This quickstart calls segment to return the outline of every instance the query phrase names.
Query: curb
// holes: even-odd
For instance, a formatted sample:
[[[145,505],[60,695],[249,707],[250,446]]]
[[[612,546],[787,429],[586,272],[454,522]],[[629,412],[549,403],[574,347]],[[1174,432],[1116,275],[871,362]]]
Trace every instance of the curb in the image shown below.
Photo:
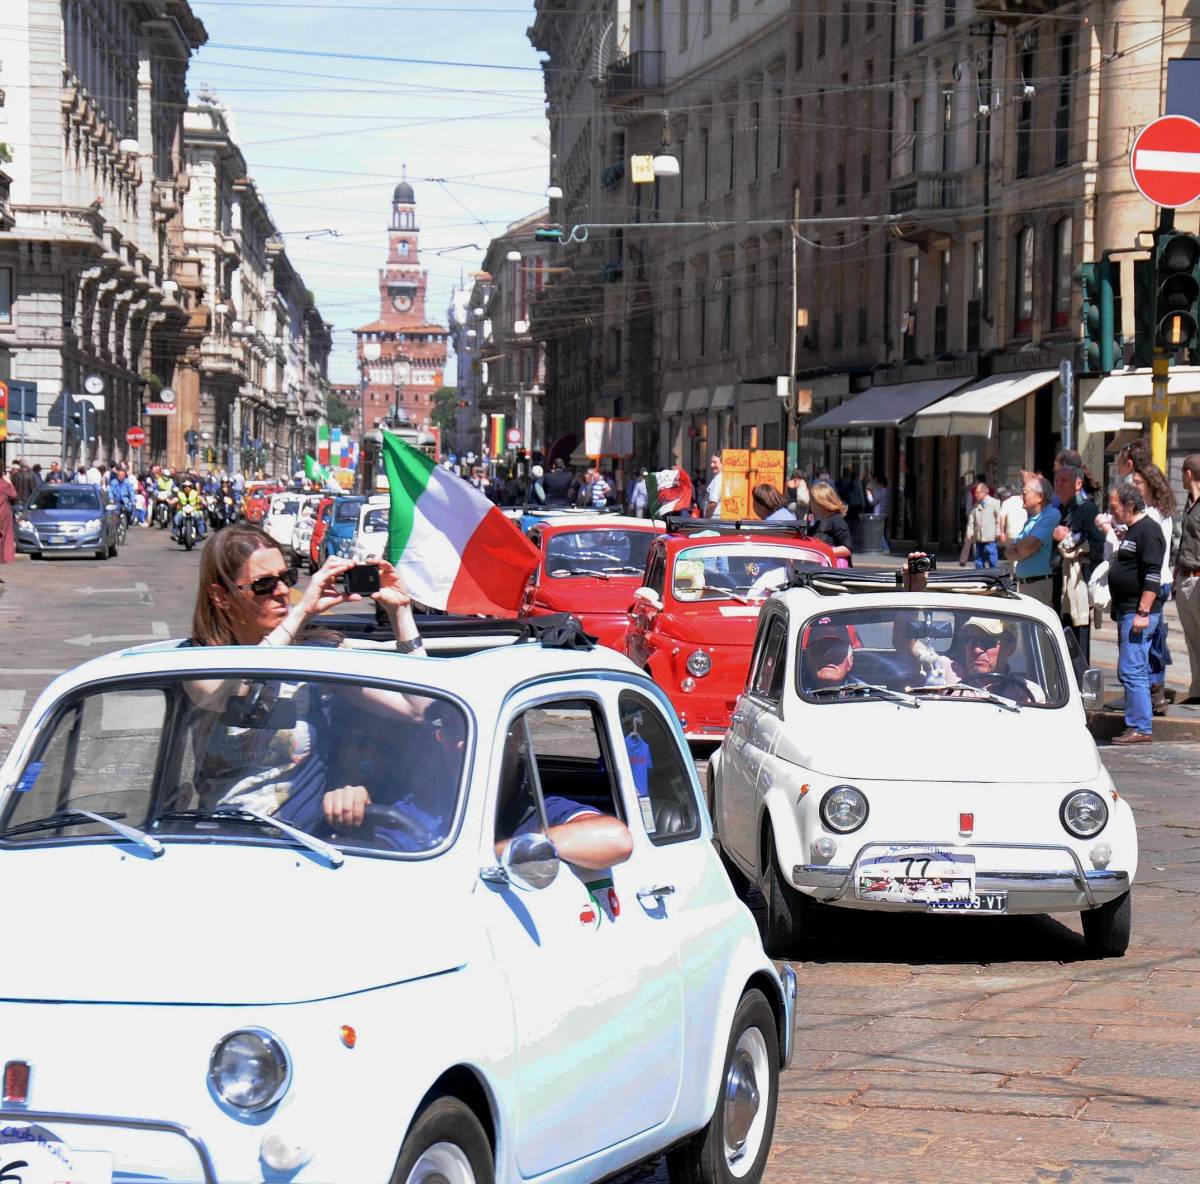
[[[1153,717],[1153,736],[1156,741],[1177,742],[1200,742],[1200,714],[1195,719],[1169,715]],[[1088,728],[1098,742],[1106,743],[1125,730],[1124,716],[1121,711],[1103,710],[1089,715]]]

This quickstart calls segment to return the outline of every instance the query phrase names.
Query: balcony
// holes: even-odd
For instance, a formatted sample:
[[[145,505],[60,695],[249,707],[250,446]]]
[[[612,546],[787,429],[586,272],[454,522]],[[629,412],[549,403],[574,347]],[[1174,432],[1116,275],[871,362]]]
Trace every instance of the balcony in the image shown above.
[[[606,98],[611,101],[620,101],[663,90],[664,84],[664,53],[660,51],[649,51],[643,50],[634,52],[613,62],[609,67],[605,76]]]
[[[900,215],[960,209],[963,204],[964,190],[962,175],[949,173],[924,173],[910,175],[892,187],[889,196],[889,214]]]

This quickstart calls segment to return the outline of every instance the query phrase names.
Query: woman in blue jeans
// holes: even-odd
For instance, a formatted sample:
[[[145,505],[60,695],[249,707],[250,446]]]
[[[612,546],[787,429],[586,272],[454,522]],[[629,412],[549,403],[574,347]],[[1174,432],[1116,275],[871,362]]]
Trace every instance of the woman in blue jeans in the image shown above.
[[[1112,615],[1119,627],[1118,677],[1125,691],[1125,731],[1112,740],[1116,745],[1152,742],[1152,724],[1150,652],[1154,635],[1161,622],[1161,574],[1165,547],[1163,534],[1158,523],[1147,516],[1145,499],[1135,485],[1125,484],[1110,492],[1110,506],[1113,523],[1124,528],[1110,562],[1109,585],[1112,601]]]

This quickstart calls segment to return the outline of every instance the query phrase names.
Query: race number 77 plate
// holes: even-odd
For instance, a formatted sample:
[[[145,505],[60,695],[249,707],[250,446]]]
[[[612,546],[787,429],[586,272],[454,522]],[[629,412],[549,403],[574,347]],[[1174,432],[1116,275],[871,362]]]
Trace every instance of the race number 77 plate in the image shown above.
[[[896,904],[926,904],[943,900],[969,900],[974,896],[975,864],[973,854],[932,847],[924,848],[879,848],[859,859],[855,875],[855,895],[859,900]]]

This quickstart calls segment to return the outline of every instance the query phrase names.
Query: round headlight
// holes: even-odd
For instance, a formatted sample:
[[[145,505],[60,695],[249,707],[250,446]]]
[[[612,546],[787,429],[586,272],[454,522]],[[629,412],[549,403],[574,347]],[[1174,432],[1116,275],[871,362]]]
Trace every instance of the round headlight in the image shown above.
[[[1063,801],[1060,808],[1060,818],[1066,830],[1073,835],[1080,838],[1090,838],[1101,832],[1108,822],[1108,808],[1102,796],[1090,790],[1080,790],[1068,795]]]
[[[260,1111],[278,1102],[287,1090],[291,1075],[290,1062],[285,1048],[278,1038],[264,1029],[255,1028],[231,1032],[219,1041],[211,1054],[208,1074],[210,1083],[217,1094],[228,1106],[241,1111]]]
[[[827,828],[840,833],[849,833],[858,829],[865,823],[869,812],[867,800],[863,794],[853,786],[844,785],[832,788],[823,797],[820,806],[820,815]]]
[[[696,650],[689,655],[686,661],[686,666],[689,672],[696,677],[703,677],[711,671],[712,661],[710,655],[702,650]]]

